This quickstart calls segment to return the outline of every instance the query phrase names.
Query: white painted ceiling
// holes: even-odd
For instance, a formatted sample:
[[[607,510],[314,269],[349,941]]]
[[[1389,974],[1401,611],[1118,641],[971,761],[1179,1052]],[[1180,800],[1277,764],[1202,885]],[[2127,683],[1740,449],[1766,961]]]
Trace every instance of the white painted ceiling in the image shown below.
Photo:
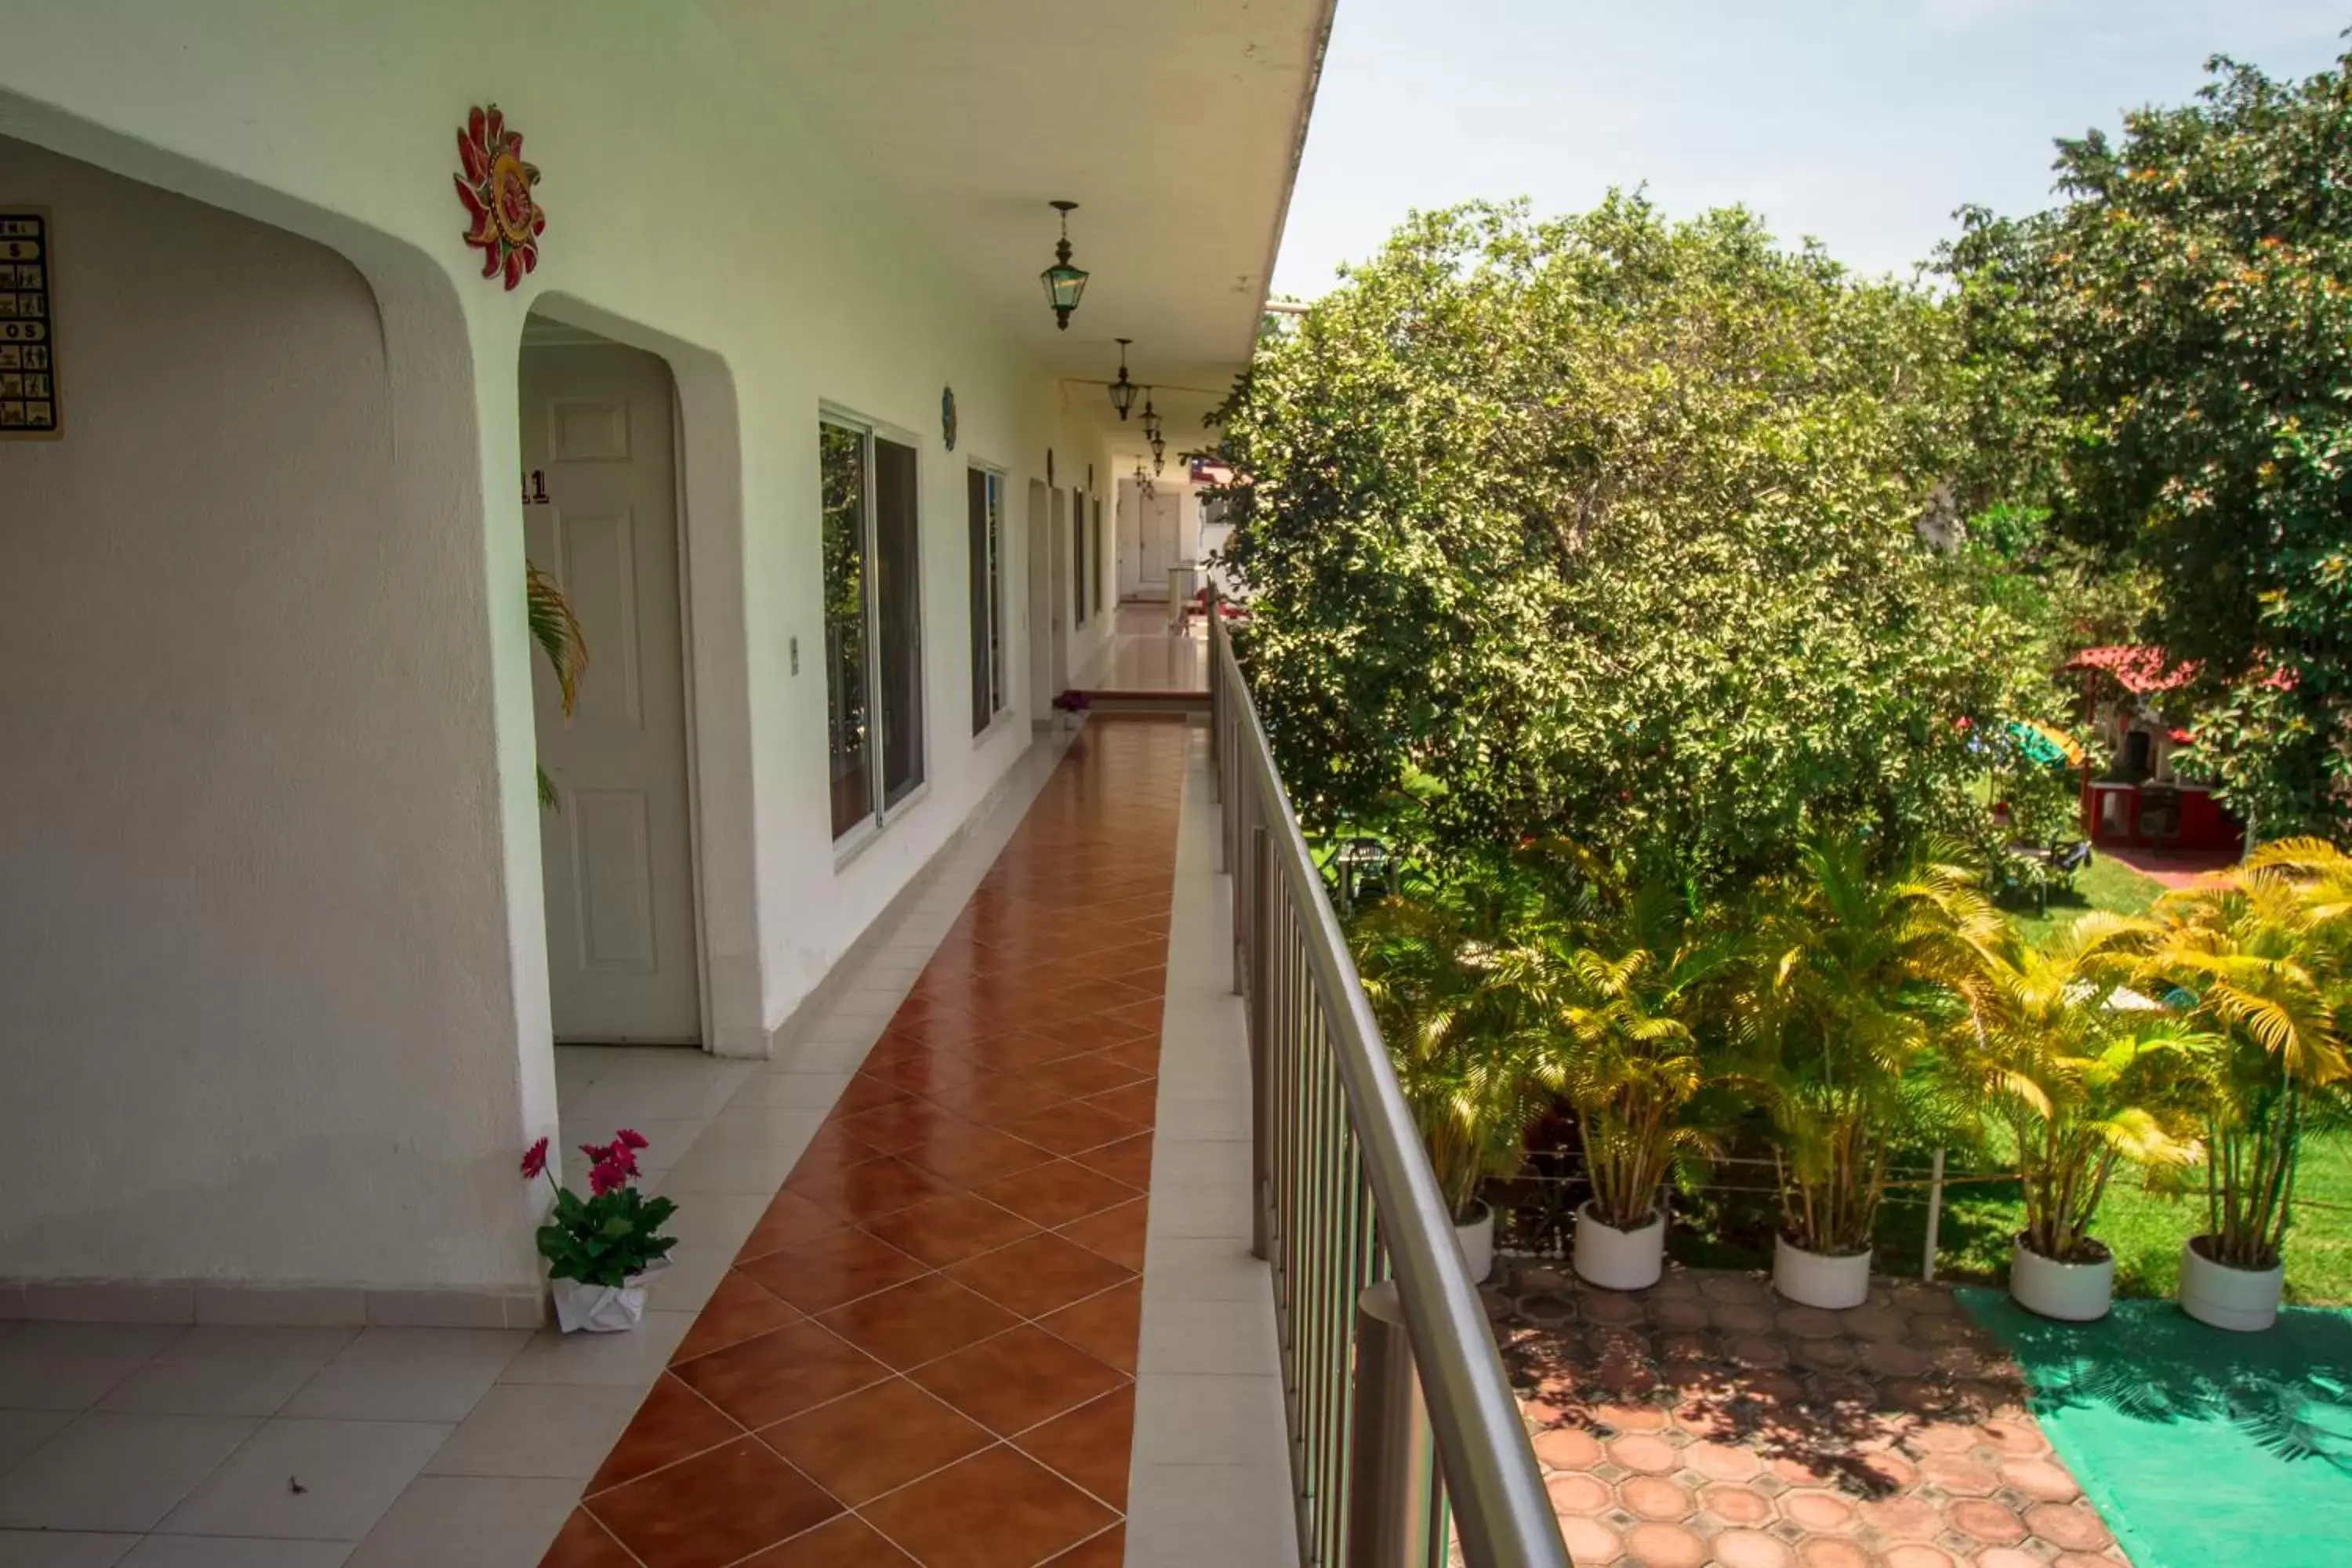
[[[1131,374],[1160,385],[1171,453],[1202,443],[1200,417],[1247,361],[1267,289],[1334,0],[698,0],[701,9],[840,158],[898,198],[915,233],[966,274],[980,300],[1016,324],[1043,364],[1064,376],[1074,407],[1094,406],[1123,436],[1099,382],[1115,374],[1118,337],[1132,337]],[[1080,203],[1069,222],[1076,263],[1092,275],[1067,331],[1057,331],[1036,275],[1053,260],[1055,197]]]

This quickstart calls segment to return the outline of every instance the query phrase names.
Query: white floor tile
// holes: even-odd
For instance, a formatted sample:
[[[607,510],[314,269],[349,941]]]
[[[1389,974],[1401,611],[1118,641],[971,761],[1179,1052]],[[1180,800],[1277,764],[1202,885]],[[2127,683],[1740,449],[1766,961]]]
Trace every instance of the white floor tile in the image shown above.
[[[269,1420],[162,1523],[164,1533],[353,1541],[366,1535],[455,1427],[435,1423],[279,1419]]]
[[[341,1328],[258,1328],[199,1325],[190,1331],[115,1387],[98,1406],[100,1410],[262,1416],[272,1415],[345,1347],[359,1331]]]
[[[1286,1463],[1286,1415],[1279,1378],[1262,1375],[1168,1374],[1147,1373],[1138,1379],[1134,1455],[1138,1463],[1177,1465],[1283,1465]]]
[[[825,1110],[740,1103],[740,1099],[715,1116],[697,1148],[717,1145],[746,1145],[804,1149],[824,1120]]]
[[[278,1541],[259,1538],[150,1535],[122,1561],[122,1568],[341,1568],[354,1548],[347,1542]]]
[[[31,1322],[0,1339],[0,1407],[82,1410],[98,1400],[187,1330],[175,1325]]]
[[[1250,1256],[1246,1237],[1189,1237],[1152,1236],[1147,1242],[1145,1268],[1146,1288],[1157,1300],[1271,1300],[1271,1275],[1268,1264]]]
[[[429,1476],[414,1482],[349,1560],[352,1568],[514,1568],[537,1563],[579,1498],[580,1484],[572,1480]]]
[[[427,1463],[426,1475],[586,1479],[593,1476],[642,1402],[646,1391],[627,1386],[502,1384],[494,1388]]]
[[[362,1331],[282,1408],[285,1415],[328,1419],[445,1422],[453,1425],[466,1416],[530,1338],[528,1331],[371,1328]]]
[[[783,1143],[741,1143],[715,1142],[706,1136],[661,1178],[660,1192],[678,1199],[682,1206],[697,1195],[718,1194],[772,1197],[798,1161],[814,1130],[812,1126],[806,1135]]]
[[[562,1334],[552,1329],[541,1330],[506,1369],[499,1381],[509,1384],[584,1384],[649,1389],[692,1324],[694,1312],[649,1309],[638,1328],[625,1332]]]
[[[111,1568],[140,1542],[140,1536],[129,1534],[0,1531],[0,1568]]]
[[[0,1410],[0,1476],[6,1473],[73,1421],[77,1412],[58,1410]]]
[[[0,1525],[16,1528],[103,1531],[140,1531],[151,1529],[236,1449],[259,1423],[240,1417],[92,1413],[84,1415],[0,1480]]]
[[[829,1112],[853,1076],[849,1071],[813,1072],[767,1070],[757,1075],[738,1090],[727,1108],[731,1110],[747,1105]]]

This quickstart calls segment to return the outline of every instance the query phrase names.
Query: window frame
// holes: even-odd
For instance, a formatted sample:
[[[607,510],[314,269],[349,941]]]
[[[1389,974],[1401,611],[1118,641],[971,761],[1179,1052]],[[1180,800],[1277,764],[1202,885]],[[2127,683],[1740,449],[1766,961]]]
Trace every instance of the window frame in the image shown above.
[[[837,872],[893,823],[920,805],[929,793],[929,701],[915,715],[915,781],[895,803],[888,800],[886,781],[889,720],[884,706],[884,645],[880,573],[880,470],[875,447],[879,440],[905,448],[913,455],[911,487],[915,590],[911,601],[913,624],[907,658],[913,671],[913,690],[926,696],[927,617],[921,579],[924,447],[919,438],[901,427],[824,400],[818,405],[819,496],[823,494],[823,432],[829,426],[859,437],[861,471],[860,513],[866,695],[868,731],[864,751],[869,812],[831,837]],[[827,822],[831,829],[832,666],[826,659]],[[820,587],[823,591],[823,517],[819,517]]]
[[[984,720],[976,713],[972,734],[976,742],[989,737],[1013,710],[1007,593],[1011,574],[1006,558],[1009,532],[1005,508],[1010,475],[1004,467],[976,458],[967,460],[967,509],[972,476],[982,481],[984,507],[992,498],[994,504],[983,528],[990,581],[985,594],[968,587],[967,604],[985,604],[989,625],[968,626],[968,640],[974,663],[974,683],[979,682],[978,668],[985,660],[989,688],[988,707]],[[967,570],[979,571],[982,563],[969,558],[970,518],[967,514]]]

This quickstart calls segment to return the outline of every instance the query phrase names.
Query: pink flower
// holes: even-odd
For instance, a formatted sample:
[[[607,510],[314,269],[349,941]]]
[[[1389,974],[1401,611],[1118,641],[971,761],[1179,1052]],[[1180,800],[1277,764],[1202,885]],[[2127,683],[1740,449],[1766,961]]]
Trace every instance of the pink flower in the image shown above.
[[[521,1160],[520,1170],[523,1178],[528,1180],[540,1176],[547,1168],[550,1139],[542,1135],[529,1148]]]
[[[600,1196],[625,1186],[634,1172],[616,1160],[608,1160],[598,1163],[592,1168],[589,1177],[592,1194]]]
[[[624,1128],[615,1132],[615,1145],[631,1150],[641,1150],[648,1147],[648,1141],[641,1134],[633,1130]]]

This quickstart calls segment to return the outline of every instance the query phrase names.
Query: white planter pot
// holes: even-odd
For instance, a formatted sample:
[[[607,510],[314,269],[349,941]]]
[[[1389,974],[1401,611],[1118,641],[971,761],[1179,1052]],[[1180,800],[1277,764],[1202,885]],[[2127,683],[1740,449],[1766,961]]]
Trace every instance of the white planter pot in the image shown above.
[[[2046,1318],[2068,1321],[2091,1321],[2105,1317],[2111,1307],[2115,1262],[2111,1254],[2095,1262],[2067,1263],[2048,1258],[2029,1248],[2021,1236],[2015,1242],[2010,1276],[2010,1292],[2020,1306]]]
[[[1477,1219],[1467,1222],[1458,1222],[1454,1228],[1464,1260],[1474,1283],[1483,1283],[1492,1271],[1494,1260],[1494,1242],[1495,1215],[1490,1205],[1480,1204]]]
[[[2214,1327],[2237,1331],[2258,1331],[2270,1328],[2276,1320],[2283,1288],[2284,1262],[2266,1270],[2249,1270],[2221,1264],[2202,1255],[2192,1239],[2182,1246],[2179,1298],[2181,1307],[2190,1317]]]
[[[1780,1296],[1797,1304],[1828,1310],[1843,1310],[1862,1305],[1868,1297],[1871,1253],[1842,1257],[1817,1254],[1795,1246],[1783,1237],[1776,1237],[1772,1286]]]
[[[551,1280],[551,1289],[559,1326],[562,1331],[614,1332],[633,1329],[641,1321],[646,1307],[645,1274],[637,1274],[617,1288],[565,1279]]]
[[[1589,1201],[1579,1207],[1574,1235],[1572,1261],[1576,1275],[1591,1283],[1612,1289],[1628,1290],[1643,1289],[1657,1283],[1663,1273],[1665,1215],[1655,1210],[1649,1223],[1633,1230],[1620,1230],[1597,1218]]]

